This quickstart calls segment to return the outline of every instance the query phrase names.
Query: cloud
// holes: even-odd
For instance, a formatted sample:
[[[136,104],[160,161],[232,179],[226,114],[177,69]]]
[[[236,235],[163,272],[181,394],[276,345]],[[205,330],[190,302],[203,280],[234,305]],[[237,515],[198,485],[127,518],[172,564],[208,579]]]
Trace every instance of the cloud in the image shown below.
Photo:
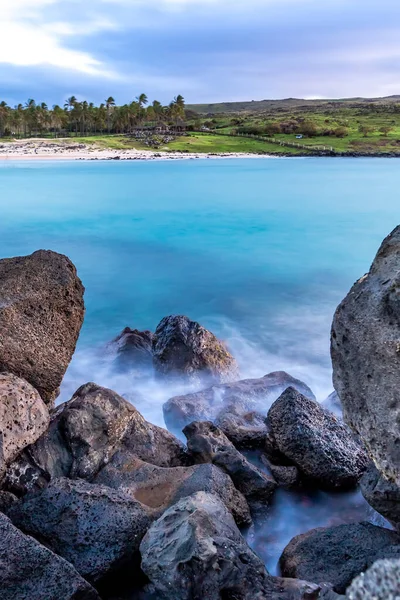
[[[97,19],[79,24],[60,21],[50,22],[46,20],[48,10],[58,5],[62,7],[62,2],[55,0],[7,0],[1,0],[0,14],[2,25],[2,32],[0,38],[0,62],[17,66],[52,66],[62,69],[70,70],[92,75],[106,77],[115,77],[116,75],[88,52],[69,48],[64,42],[64,38],[80,35],[88,35],[113,28],[113,23],[103,19]]]
[[[190,102],[204,102],[289,97],[314,97],[375,96],[400,92],[400,55],[398,41],[400,25],[400,3],[396,0],[328,0],[166,0],[0,0],[2,31],[0,38],[0,76],[8,98],[14,100],[18,94],[30,95],[32,87],[48,101],[60,102],[68,93],[98,101],[111,94],[120,102],[127,102],[143,91],[165,103],[179,92]]]

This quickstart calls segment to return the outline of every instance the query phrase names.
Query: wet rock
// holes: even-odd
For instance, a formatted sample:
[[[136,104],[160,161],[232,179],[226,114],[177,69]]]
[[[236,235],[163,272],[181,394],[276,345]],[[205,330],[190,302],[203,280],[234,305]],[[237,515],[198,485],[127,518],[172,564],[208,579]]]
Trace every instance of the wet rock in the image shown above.
[[[37,390],[44,401],[50,404],[57,395],[60,384],[73,354],[84,317],[83,286],[77,275],[74,265],[67,257],[50,251],[39,250],[28,256],[0,260],[0,371],[10,372],[26,380]]]
[[[116,339],[111,344],[111,348],[117,351],[116,361],[118,368],[124,371],[132,371],[146,372],[153,369],[153,363],[152,346],[153,334],[149,331],[140,331],[126,327]]]
[[[35,442],[46,429],[50,420],[48,409],[37,391],[26,381],[10,373],[0,373],[0,478],[4,473],[7,465],[27,446]]]
[[[72,564],[81,575],[93,583],[115,571],[120,575],[123,568],[128,572],[133,569],[141,540],[150,525],[150,519],[141,504],[128,495],[105,486],[89,484],[83,481],[73,481],[64,478],[52,481],[44,490],[26,495],[21,501],[9,510],[9,515],[14,524],[27,533],[39,539],[54,551]]]
[[[356,283],[337,309],[332,326],[331,347],[334,386],[340,397],[342,402],[345,421],[359,434],[379,471],[388,479],[396,482],[400,486],[400,400],[399,396],[400,382],[400,227],[398,227],[383,241],[369,272]]]
[[[400,559],[395,560],[380,560],[374,563],[367,571],[356,578],[346,592],[346,598],[349,600],[397,600],[400,596]]]
[[[28,447],[20,457],[9,467],[6,477],[8,489],[21,493],[46,485],[51,478],[64,477],[90,479],[109,461],[116,451],[126,451],[149,463],[167,467],[186,464],[186,455],[183,445],[170,433],[163,429],[148,423],[132,404],[111,390],[89,383],[78,389],[71,400],[57,408],[53,413],[49,429],[36,443]]]
[[[354,578],[380,558],[400,558],[400,536],[394,532],[365,522],[328,528],[315,529],[293,538],[284,550],[280,560],[281,573],[286,577],[306,579],[310,578],[317,583],[331,583],[335,592],[343,594]]]
[[[211,493],[219,497],[233,516],[238,526],[251,524],[250,511],[244,496],[235,488],[230,477],[217,467],[210,464],[204,464],[187,467],[161,468],[144,462],[131,455],[117,453],[95,478],[95,483],[107,485],[117,489],[121,489],[149,508],[154,515],[159,516],[168,508],[182,498],[199,491]]]
[[[267,431],[264,420],[271,405],[285,389],[292,386],[308,398],[315,400],[315,396],[307,385],[284,372],[274,372],[257,379],[249,379],[221,385],[216,385],[200,392],[175,397],[168,400],[163,406],[164,418],[168,429],[178,434],[185,426],[193,421],[205,420],[214,422],[238,448],[259,448],[263,447]]]
[[[179,377],[195,383],[221,383],[238,379],[238,367],[236,361],[230,354],[224,344],[217,339],[212,333],[197,323],[184,316],[168,316],[163,319],[157,327],[153,340],[153,363],[158,376],[164,378]]]
[[[379,472],[372,463],[371,464],[360,480],[360,485],[362,493],[367,502],[378,512],[391,522],[395,526],[397,530],[400,530],[400,489],[396,484],[389,481],[382,475]]]
[[[272,406],[268,413],[267,425],[277,447],[280,452],[321,488],[334,490],[350,488],[356,485],[368,465],[369,461],[365,451],[348,427],[331,413],[323,410],[319,404],[303,396],[292,388],[288,388]]]
[[[317,586],[301,582],[287,581],[269,576],[262,562],[248,546],[238,530],[232,517],[224,505],[216,496],[202,492],[183,499],[167,510],[151,527],[141,543],[142,568],[150,580],[159,600],[198,600],[202,598],[209,600],[234,599],[247,600],[291,600],[316,597]]]
[[[236,488],[249,500],[261,500],[268,503],[277,486],[273,478],[263,472],[247,460],[234,446],[223,433],[212,422],[194,422],[183,429],[188,442],[188,449],[196,463],[212,463],[220,468],[230,476]]]
[[[78,573],[71,564],[17,529],[5,515],[0,514],[0,565],[0,587],[2,600],[101,600],[96,591]]]

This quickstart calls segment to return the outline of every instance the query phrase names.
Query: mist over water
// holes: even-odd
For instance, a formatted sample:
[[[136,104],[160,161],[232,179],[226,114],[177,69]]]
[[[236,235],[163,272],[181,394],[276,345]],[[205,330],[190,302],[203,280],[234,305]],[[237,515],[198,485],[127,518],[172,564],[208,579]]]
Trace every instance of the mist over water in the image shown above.
[[[68,400],[79,386],[90,380],[111,388],[131,400],[149,421],[163,426],[162,405],[169,397],[187,391],[181,384],[157,384],[152,377],[118,371],[109,343],[125,327],[154,330],[163,316],[183,313],[204,325],[225,341],[238,361],[242,378],[259,377],[275,370],[284,370],[308,384],[321,402],[332,392],[329,333],[333,312],[354,281],[367,271],[380,243],[398,223],[398,203],[392,192],[400,186],[400,171],[394,159],[331,159],[277,159],[156,162],[149,163],[93,162],[70,162],[0,163],[0,257],[24,255],[42,247],[64,253],[72,259],[85,286],[86,318],[75,355],[63,382],[60,401]],[[274,573],[281,550],[292,536],[316,526],[376,517],[358,494],[297,494],[279,491],[270,510],[248,535],[248,539]]]

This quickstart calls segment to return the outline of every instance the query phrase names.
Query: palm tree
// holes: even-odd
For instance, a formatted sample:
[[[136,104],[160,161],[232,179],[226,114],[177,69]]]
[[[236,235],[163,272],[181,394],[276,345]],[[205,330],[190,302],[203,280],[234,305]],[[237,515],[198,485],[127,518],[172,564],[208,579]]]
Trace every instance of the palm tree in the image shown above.
[[[136,100],[139,105],[139,108],[144,108],[142,107],[148,104],[148,99],[146,94],[143,93],[136,97]]]
[[[0,137],[3,137],[5,132],[7,120],[9,113],[9,108],[6,102],[2,101],[1,103],[0,101]]]
[[[114,107],[115,107],[115,102],[114,98],[110,96],[105,102],[107,113],[107,125],[108,133],[110,133],[110,118],[111,108]]]
[[[72,126],[72,118],[71,114],[77,103],[77,98],[74,96],[70,96],[64,104],[64,108],[69,114],[69,128],[71,132]]]

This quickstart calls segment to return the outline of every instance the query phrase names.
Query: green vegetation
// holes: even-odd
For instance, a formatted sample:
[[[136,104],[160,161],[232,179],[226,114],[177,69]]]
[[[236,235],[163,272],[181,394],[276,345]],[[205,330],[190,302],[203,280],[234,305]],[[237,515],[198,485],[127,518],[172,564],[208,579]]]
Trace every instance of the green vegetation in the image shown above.
[[[164,106],[156,100],[150,104],[145,94],[141,94],[130,103],[119,107],[111,96],[98,106],[71,96],[62,107],[56,105],[51,109],[32,100],[12,108],[4,102],[0,102],[0,138],[9,139],[34,137],[66,139],[94,145],[101,148],[126,149],[145,149],[150,147],[160,151],[201,152],[217,153],[230,152],[246,152],[274,154],[400,154],[400,96],[374,99],[312,100],[295,99],[201,105],[187,105],[180,94],[169,105]]]
[[[172,142],[165,148],[171,151],[191,152],[200,153],[231,153],[286,154],[299,154],[300,150],[293,148],[284,148],[268,142],[228,135],[215,135],[203,133],[190,133],[186,136],[183,136]]]

